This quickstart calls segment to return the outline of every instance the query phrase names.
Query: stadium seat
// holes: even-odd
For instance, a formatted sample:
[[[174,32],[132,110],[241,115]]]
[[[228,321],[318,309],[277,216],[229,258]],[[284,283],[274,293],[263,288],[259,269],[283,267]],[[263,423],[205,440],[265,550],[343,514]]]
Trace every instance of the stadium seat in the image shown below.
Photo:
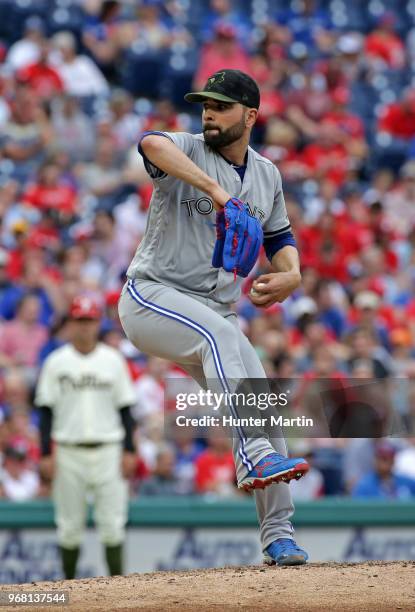
[[[49,15],[47,21],[49,30],[52,34],[60,30],[72,31],[77,37],[80,37],[83,23],[83,15],[80,6],[57,6]]]
[[[177,108],[182,109],[189,110],[189,106],[183,99],[184,95],[191,90],[193,78],[197,65],[198,52],[194,49],[178,53],[173,52],[170,56],[164,67],[162,78],[160,85],[160,96],[169,98]]]
[[[46,19],[50,6],[46,0],[29,0],[11,1],[7,0],[2,2],[3,8],[3,13],[0,14],[6,25],[7,38],[12,42],[16,41],[22,37],[24,32],[24,25],[26,20],[32,16],[37,16],[46,21]]]
[[[381,133],[377,133],[372,152],[372,157],[374,168],[387,168],[397,173],[407,158],[408,158],[409,146],[408,142],[400,139],[395,138],[387,134]]]
[[[332,0],[329,5],[330,16],[334,24],[338,29],[345,30],[354,30],[365,31],[367,28],[367,17],[365,3],[351,2],[347,2],[343,0]]]
[[[165,53],[155,53],[148,50],[138,51],[131,50],[126,53],[121,71],[122,86],[124,87],[134,95],[141,96],[146,96],[152,98],[157,98],[159,94],[160,86],[164,70],[168,57]]]

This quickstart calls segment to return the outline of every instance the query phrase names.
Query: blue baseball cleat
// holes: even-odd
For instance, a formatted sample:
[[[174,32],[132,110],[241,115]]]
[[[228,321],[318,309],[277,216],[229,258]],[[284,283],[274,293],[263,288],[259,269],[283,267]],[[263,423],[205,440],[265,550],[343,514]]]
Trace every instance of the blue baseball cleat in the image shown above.
[[[274,541],[264,552],[264,563],[270,565],[289,566],[306,564],[309,555],[297,545],[295,541],[289,538],[281,538]]]
[[[288,458],[277,453],[271,453],[262,459],[241,482],[238,487],[247,491],[255,489],[263,489],[273,483],[285,482],[287,483],[294,479],[298,480],[309,470],[309,466],[305,459],[301,458]]]

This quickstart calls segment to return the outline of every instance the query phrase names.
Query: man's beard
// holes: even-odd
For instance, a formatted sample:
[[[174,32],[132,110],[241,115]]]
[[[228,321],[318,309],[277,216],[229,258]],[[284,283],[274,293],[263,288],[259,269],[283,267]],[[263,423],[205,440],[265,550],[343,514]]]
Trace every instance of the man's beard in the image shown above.
[[[214,149],[219,149],[228,146],[241,138],[245,130],[245,121],[243,116],[240,121],[227,129],[223,130],[219,127],[215,125],[205,125],[203,129],[204,138],[207,145]],[[218,130],[218,133],[213,134],[209,131],[211,128]]]

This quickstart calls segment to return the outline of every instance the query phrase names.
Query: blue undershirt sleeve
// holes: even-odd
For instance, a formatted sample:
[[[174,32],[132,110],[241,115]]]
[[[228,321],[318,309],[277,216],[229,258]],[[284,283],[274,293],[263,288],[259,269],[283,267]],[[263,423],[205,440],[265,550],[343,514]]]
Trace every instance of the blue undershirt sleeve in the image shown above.
[[[295,247],[297,247],[296,241],[291,231],[289,230],[283,233],[273,236],[264,236],[264,240],[263,242],[265,251],[268,259],[271,261],[276,252],[288,245]]]

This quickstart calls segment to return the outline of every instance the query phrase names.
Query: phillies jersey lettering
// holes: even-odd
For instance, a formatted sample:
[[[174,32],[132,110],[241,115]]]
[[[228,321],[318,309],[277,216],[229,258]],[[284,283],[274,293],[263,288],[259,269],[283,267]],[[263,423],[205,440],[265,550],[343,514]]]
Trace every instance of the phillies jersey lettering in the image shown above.
[[[117,350],[99,342],[95,349],[86,355],[79,352],[70,344],[65,345],[51,353],[44,363],[37,386],[35,402],[37,406],[46,406],[52,409],[53,415],[52,438],[57,442],[76,443],[92,441],[107,442],[121,442],[124,436],[119,413],[120,408],[134,405],[136,400],[127,365],[124,358]]]
[[[84,374],[83,376],[76,378],[69,374],[63,374],[58,377],[59,388],[63,393],[71,389],[76,390],[93,389],[110,391],[113,386],[113,381],[100,379],[94,374]]]

